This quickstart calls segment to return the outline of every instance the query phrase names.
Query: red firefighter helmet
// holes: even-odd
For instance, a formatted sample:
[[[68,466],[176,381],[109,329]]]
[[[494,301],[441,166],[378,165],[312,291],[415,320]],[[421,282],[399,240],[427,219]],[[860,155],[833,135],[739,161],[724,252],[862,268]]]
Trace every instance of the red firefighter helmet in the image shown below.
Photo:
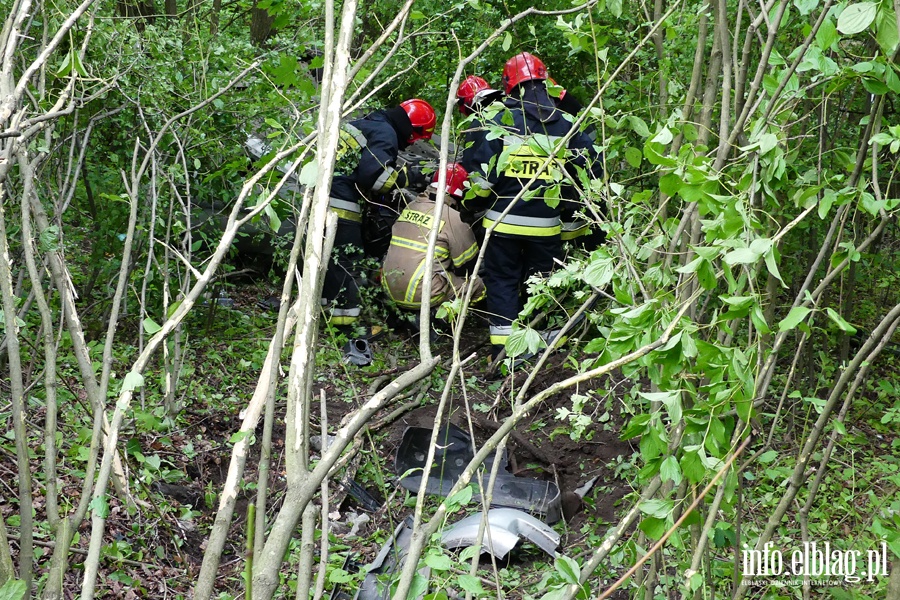
[[[506,94],[509,95],[516,86],[526,81],[533,80],[546,80],[548,76],[547,68],[541,59],[527,52],[523,52],[511,58],[506,62],[503,73],[503,80]]]
[[[464,185],[468,177],[467,171],[458,163],[448,163],[446,170],[446,192],[452,196],[459,198],[463,197],[465,193],[465,189]],[[432,179],[432,183],[436,187],[439,179],[440,171],[435,171]]]
[[[457,92],[457,101],[460,112],[464,115],[470,114],[477,100],[489,94],[499,94],[500,91],[492,89],[486,80],[478,76],[470,75],[460,85]]]
[[[413,132],[408,141],[410,144],[420,139],[428,140],[432,137],[436,124],[436,115],[434,110],[430,104],[426,101],[421,99],[409,99],[400,104],[409,118],[413,128]]]

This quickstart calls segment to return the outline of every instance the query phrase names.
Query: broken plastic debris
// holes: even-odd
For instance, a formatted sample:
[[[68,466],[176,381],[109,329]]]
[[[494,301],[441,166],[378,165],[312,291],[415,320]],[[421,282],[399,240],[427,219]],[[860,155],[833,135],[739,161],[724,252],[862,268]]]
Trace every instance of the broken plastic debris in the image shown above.
[[[574,490],[574,492],[578,497],[583,499],[590,491],[598,480],[599,479],[599,475],[590,479],[586,483],[579,487]]]
[[[350,531],[348,532],[347,537],[352,537],[357,536],[361,527],[368,523],[371,519],[367,514],[363,513],[355,514],[355,513],[348,517],[348,524],[351,525]]]
[[[392,537],[388,539],[375,559],[367,568],[367,574],[353,600],[389,600],[391,596],[390,584],[394,573],[401,569],[410,545],[413,531],[412,526],[413,520],[410,515],[396,528]],[[430,575],[430,570],[426,567],[418,571],[427,581]]]
[[[482,549],[501,560],[524,538],[530,541],[550,555],[554,557],[561,537],[547,525],[534,517],[520,510],[505,508],[495,508],[488,511],[487,522],[482,541]],[[442,545],[448,548],[469,547],[475,544],[478,532],[484,513],[480,512],[463,519],[442,533]]]
[[[547,523],[554,523],[562,517],[560,489],[553,482],[515,476],[508,472],[505,454],[500,456],[501,463],[494,488],[491,502],[493,506],[521,509],[545,516]],[[426,483],[426,493],[447,496],[452,488],[474,456],[470,437],[455,425],[449,424],[440,430],[434,455],[434,463]],[[418,492],[433,430],[427,428],[409,427],[404,434],[395,459],[395,471],[400,474],[410,473],[399,480],[402,486],[411,491]],[[483,488],[487,488],[494,455],[485,460],[485,471],[482,477]]]
[[[367,339],[350,339],[344,347],[344,361],[357,366],[368,366],[372,361],[372,353]]]

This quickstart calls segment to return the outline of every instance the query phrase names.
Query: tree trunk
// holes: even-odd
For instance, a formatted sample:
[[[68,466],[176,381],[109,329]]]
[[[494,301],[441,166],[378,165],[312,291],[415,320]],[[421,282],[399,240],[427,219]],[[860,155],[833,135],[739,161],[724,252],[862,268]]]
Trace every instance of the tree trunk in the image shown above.
[[[255,1],[251,13],[251,39],[254,45],[260,46],[264,45],[268,38],[276,32],[273,28],[274,18],[266,9],[259,8]]]
[[[210,32],[211,36],[215,36],[218,32],[219,20],[221,9],[221,0],[213,0],[213,4],[212,11],[210,17]]]

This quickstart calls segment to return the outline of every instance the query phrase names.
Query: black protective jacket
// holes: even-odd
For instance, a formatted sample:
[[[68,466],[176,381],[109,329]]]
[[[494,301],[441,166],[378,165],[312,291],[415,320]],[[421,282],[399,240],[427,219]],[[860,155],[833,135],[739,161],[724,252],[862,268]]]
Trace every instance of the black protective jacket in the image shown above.
[[[493,225],[515,196],[521,192],[532,178],[538,176],[494,230],[497,235],[546,237],[560,234],[561,199],[569,195],[563,189],[578,180],[577,168],[586,169],[590,177],[600,177],[602,173],[600,157],[588,136],[579,132],[573,134],[565,148],[555,150],[559,140],[570,132],[572,125],[562,114],[548,94],[543,81],[529,81],[519,86],[519,96],[506,98],[505,110],[495,115],[485,128],[473,134],[463,156],[463,165],[470,174],[475,197],[466,200],[465,207],[473,211],[486,209],[485,227]],[[552,152],[556,155],[546,168],[541,168]]]
[[[407,146],[407,141],[412,133],[412,126],[404,110],[398,107],[377,111],[363,118],[342,125],[341,140],[331,190],[331,207],[341,219],[361,222],[361,202],[367,193],[379,194],[409,185],[406,169],[397,169],[396,164],[399,151]]]

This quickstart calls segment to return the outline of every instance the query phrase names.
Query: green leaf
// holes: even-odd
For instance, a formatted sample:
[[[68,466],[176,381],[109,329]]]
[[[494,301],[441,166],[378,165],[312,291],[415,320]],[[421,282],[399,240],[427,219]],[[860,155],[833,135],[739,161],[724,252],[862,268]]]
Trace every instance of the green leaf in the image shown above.
[[[691,592],[694,592],[699,589],[703,585],[704,579],[704,574],[696,572],[689,577],[688,582],[688,586]]]
[[[430,553],[425,556],[424,561],[426,565],[435,570],[440,571],[445,571],[451,569],[452,565],[452,561],[447,555]]]
[[[661,144],[658,144],[648,140],[644,146],[644,157],[652,164],[657,165],[661,165],[669,167],[675,167],[676,163],[675,159],[664,155],[665,149]]]
[[[687,274],[696,272],[704,261],[703,257],[698,257],[693,260],[687,264],[674,270],[677,272],[683,274]]]
[[[550,587],[548,592],[541,596],[539,600],[566,600],[568,597],[568,586],[561,583]]]
[[[155,454],[151,456],[145,456],[144,463],[154,470],[159,470],[161,466],[161,459],[158,454]]]
[[[109,516],[110,512],[109,506],[105,494],[94,498],[91,502],[90,505],[91,510],[100,518],[105,519]]]
[[[837,325],[840,330],[852,335],[856,333],[857,329],[848,322],[839,314],[831,308],[826,308],[826,313],[831,320]]]
[[[143,376],[139,373],[130,370],[126,375],[122,385],[122,392],[129,392],[134,390],[143,386],[144,382]]]
[[[449,510],[454,510],[459,507],[467,505],[471,500],[473,496],[473,489],[470,484],[446,499],[445,503]]]
[[[867,212],[873,216],[877,216],[884,207],[886,203],[882,200],[878,202],[873,195],[868,192],[863,191],[860,196],[860,206]]]
[[[502,42],[502,48],[504,52],[508,51],[511,46],[512,40],[511,32],[507,31]]]
[[[664,145],[669,144],[673,139],[673,134],[667,127],[663,127],[654,137],[651,141],[653,143],[658,143]]]
[[[663,481],[672,481],[676,486],[680,484],[682,479],[681,471],[677,460],[675,457],[670,455],[662,463],[660,467],[660,475]]]
[[[480,553],[480,550],[477,550],[474,546],[470,546],[463,549],[459,554],[459,559],[461,562],[470,561],[475,555],[476,557],[476,552]]]
[[[869,92],[876,95],[883,95],[890,91],[886,84],[879,80],[865,76],[862,81],[864,89]]]
[[[330,571],[328,577],[329,582],[335,584],[346,583],[351,580],[351,575],[347,571],[337,568]]]
[[[74,64],[72,58],[72,49],[65,56],[60,63],[55,74],[59,78],[66,77],[73,70]]]
[[[760,259],[761,253],[749,248],[737,248],[725,254],[723,258],[724,261],[727,265],[732,266],[738,264],[753,264]]]
[[[791,330],[797,327],[808,316],[812,309],[806,307],[798,306],[793,308],[784,319],[779,322],[779,331],[781,332]]]
[[[42,252],[56,252],[59,248],[58,242],[59,236],[59,229],[56,225],[48,227],[41,232],[39,236],[39,246]]]
[[[684,184],[680,177],[673,173],[669,173],[660,178],[659,183],[660,190],[668,196],[674,196]]]
[[[607,0],[607,7],[612,15],[618,18],[622,15],[623,4],[623,0]]]
[[[591,261],[583,271],[583,280],[589,285],[596,288],[604,288],[611,282],[615,274],[615,264],[611,257],[601,255],[598,257],[599,253],[595,253],[592,257]]]
[[[684,357],[689,358],[695,358],[698,354],[698,350],[696,342],[690,334],[686,331],[684,331],[681,338],[682,351],[681,352]]]
[[[621,434],[621,439],[627,440],[643,434],[652,417],[648,414],[640,414],[634,416]]]
[[[698,451],[685,451],[680,461],[681,470],[684,475],[691,483],[696,484],[703,480],[706,474],[706,469],[702,461]]]
[[[880,132],[869,139],[869,145],[878,144],[883,146],[889,144],[894,138],[888,133],[884,132]]]
[[[721,296],[722,301],[731,307],[731,310],[740,311],[749,310],[755,298],[752,296]]]
[[[759,305],[754,305],[750,313],[751,322],[758,329],[760,334],[767,335],[771,331],[767,323],[763,312]]]
[[[861,32],[867,29],[875,19],[877,10],[877,5],[872,2],[860,2],[852,5],[845,8],[838,18],[837,26],[837,30],[846,35],[853,35]]]
[[[665,406],[671,423],[673,426],[681,421],[682,414],[681,395],[679,391],[661,400]]]
[[[894,69],[895,68],[886,68],[885,82],[889,89],[896,94],[900,94],[900,79]],[[895,140],[892,145],[891,151],[896,153],[897,140]]]
[[[507,353],[511,358],[529,353],[533,354],[542,347],[543,341],[538,331],[528,327],[514,330],[508,338],[505,345]]]
[[[777,146],[778,140],[777,135],[769,133],[765,133],[760,136],[758,141],[759,143],[759,154],[764,155],[770,151]]]
[[[427,590],[428,584],[428,579],[420,573],[416,572],[411,583],[409,593],[407,597],[409,599],[414,599],[422,597]]]
[[[650,136],[650,130],[646,122],[639,117],[634,115],[628,115],[628,122],[634,132],[640,136],[646,138]]]
[[[782,288],[787,286],[780,274],[775,256],[775,250],[773,249],[765,253],[764,260],[767,268],[771,275],[777,279],[782,284]]]
[[[273,233],[277,233],[280,229],[282,223],[280,218],[271,203],[266,205],[264,209],[264,213],[268,218],[270,227]]]
[[[705,260],[701,265],[697,273],[698,279],[702,287],[707,290],[711,290],[715,288],[717,284],[715,270],[712,264]]]
[[[794,0],[793,2],[794,6],[798,9],[799,13],[804,16],[809,14],[814,9],[818,6],[820,0]]]
[[[825,19],[816,34],[816,42],[822,51],[828,51],[840,38],[834,23],[830,17]]]
[[[758,462],[765,464],[771,463],[777,457],[778,453],[774,450],[770,450],[765,452],[758,458]]]
[[[580,583],[580,568],[577,562],[573,559],[565,555],[561,555],[555,559],[554,564],[557,572],[561,575],[563,580],[570,584],[579,585]]]
[[[316,181],[318,170],[318,164],[316,160],[311,160],[303,165],[298,176],[298,180],[299,184],[309,187],[313,186]]]
[[[818,206],[817,212],[820,219],[825,219],[833,204],[837,197],[837,193],[831,189],[826,189],[823,194]]]
[[[639,529],[645,533],[650,538],[654,540],[659,540],[666,532],[668,528],[668,524],[666,518],[648,517],[643,519],[639,525]]]
[[[876,27],[876,39],[885,55],[891,57],[895,53],[899,41],[896,16],[893,7],[884,6],[879,9],[875,23]],[[891,72],[890,66],[885,70]]]
[[[243,431],[238,431],[231,435],[229,439],[229,443],[235,444],[249,437],[253,433],[247,429]]]
[[[625,151],[625,158],[629,165],[635,168],[639,168],[641,165],[643,159],[643,155],[641,151],[636,148],[632,147],[628,147]]]
[[[27,590],[25,582],[15,579],[11,579],[6,581],[0,589],[0,600],[21,600],[25,597]]]
[[[142,322],[143,327],[145,332],[150,335],[154,335],[156,333],[161,330],[162,327],[158,324],[151,318],[147,316]]]
[[[654,499],[650,499],[640,504],[640,509],[644,514],[661,519],[665,519],[672,511],[674,506],[672,500]]]
[[[420,11],[414,10],[410,12],[409,19],[414,21],[415,20],[420,20],[425,19],[425,14]]]
[[[167,319],[172,317],[181,305],[183,300],[179,300],[169,305],[167,312]]]
[[[479,597],[485,594],[483,587],[479,578],[468,574],[464,574],[457,577],[457,581],[459,585],[463,590]]]

